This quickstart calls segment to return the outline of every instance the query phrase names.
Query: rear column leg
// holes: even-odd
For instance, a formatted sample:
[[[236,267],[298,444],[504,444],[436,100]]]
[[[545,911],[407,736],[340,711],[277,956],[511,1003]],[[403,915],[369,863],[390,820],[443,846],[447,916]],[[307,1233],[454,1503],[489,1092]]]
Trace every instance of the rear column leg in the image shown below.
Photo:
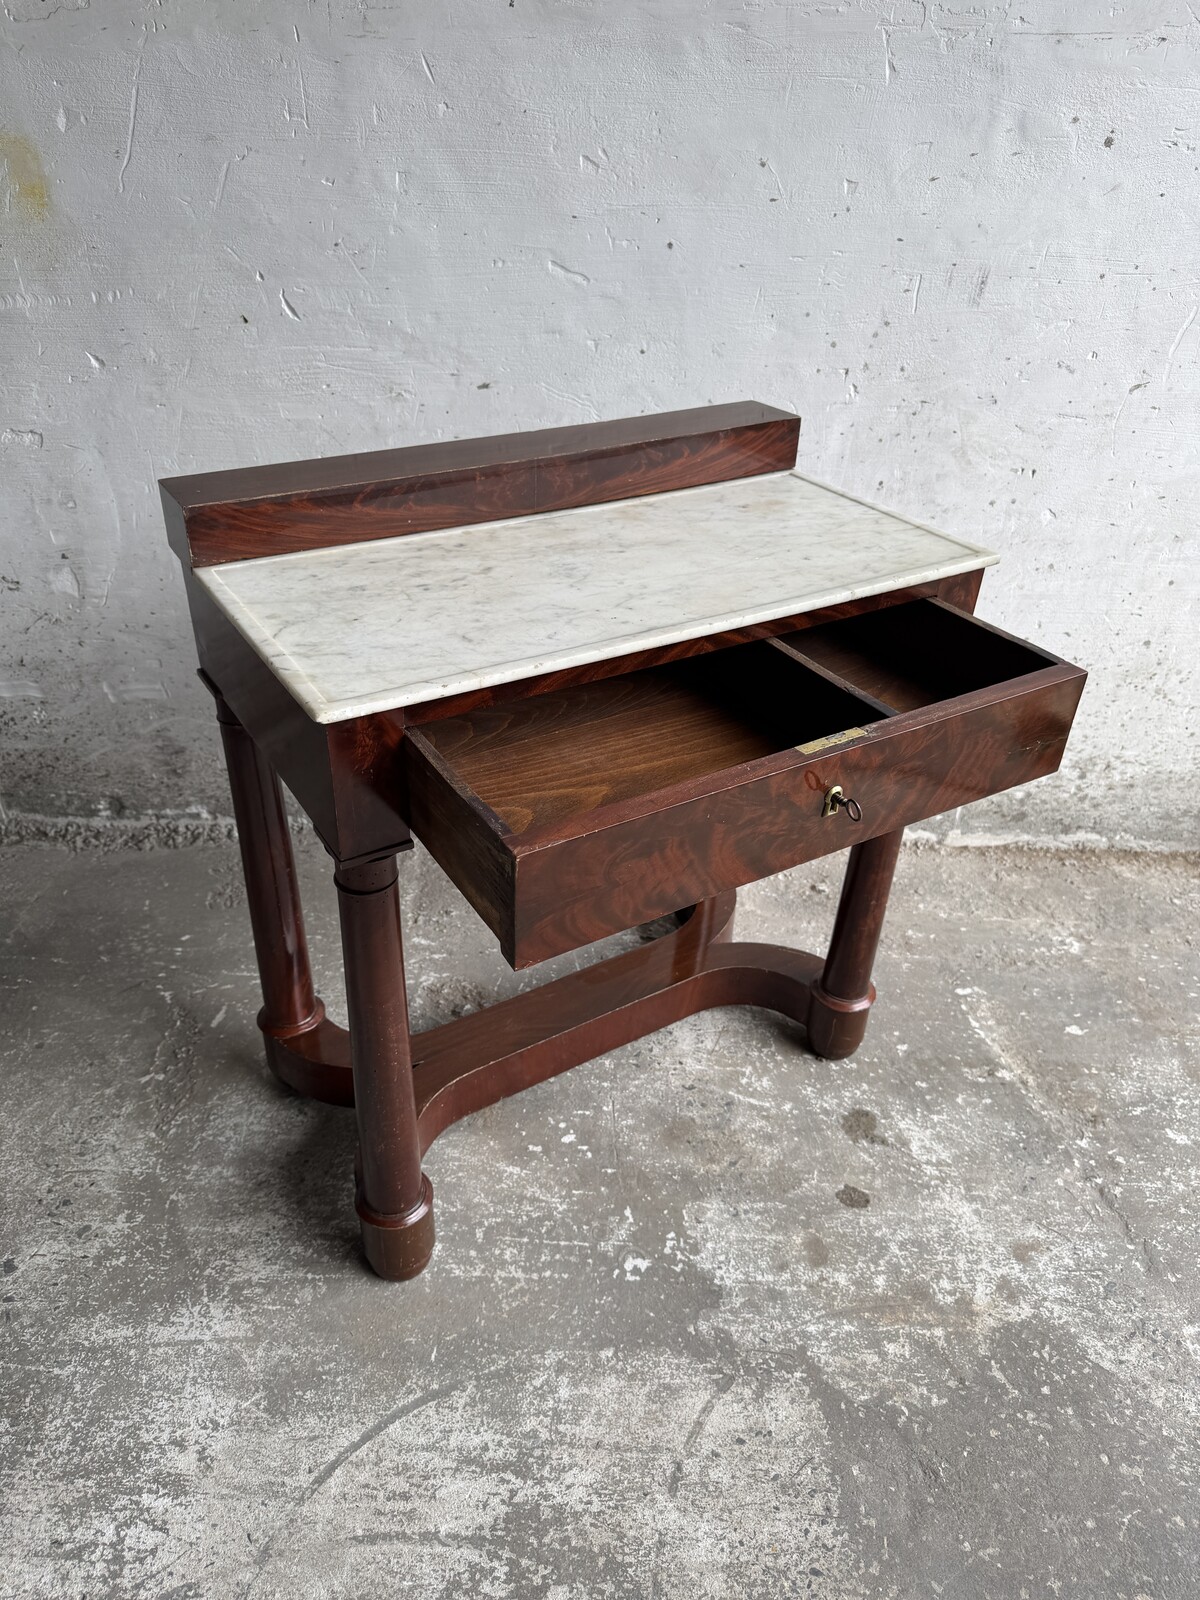
[[[808,1028],[808,1045],[818,1056],[833,1060],[853,1055],[864,1035],[870,1008],[876,997],[871,975],[903,833],[901,829],[852,846],[823,974],[812,983]]]
[[[428,1264],[434,1245],[432,1186],[422,1170],[415,1102],[395,855],[363,865],[339,866],[334,876],[338,890],[347,993],[355,1101],[359,1138],[356,1203],[367,1261],[379,1276],[393,1281],[415,1277]]]
[[[324,1018],[324,1005],[314,992],[304,928],[298,882],[280,783],[273,767],[224,700],[217,695],[217,713],[227,765],[250,916],[264,1003],[257,1019],[265,1037],[268,1062],[275,1070],[274,1044],[315,1027]]]

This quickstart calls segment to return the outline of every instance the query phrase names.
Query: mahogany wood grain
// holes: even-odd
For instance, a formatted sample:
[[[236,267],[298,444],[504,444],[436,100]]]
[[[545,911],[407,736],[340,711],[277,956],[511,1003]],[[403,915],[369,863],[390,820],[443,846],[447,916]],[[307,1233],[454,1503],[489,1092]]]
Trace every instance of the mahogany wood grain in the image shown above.
[[[812,984],[810,1010],[807,1023],[809,1048],[825,1059],[842,1059],[853,1054],[861,1044],[876,991],[871,976],[904,832],[900,828],[851,847],[824,970]],[[967,617],[974,612],[984,573],[976,571],[945,582],[938,597]],[[803,650],[809,639],[805,633],[790,641],[776,640],[777,647]],[[862,678],[854,684],[858,693],[865,693]]]
[[[788,469],[795,464],[800,418],[752,401],[650,416],[166,479],[160,483],[174,549],[184,562],[199,566],[471,524],[658,493]]]
[[[515,864],[504,843],[508,829],[486,804],[459,784],[453,771],[432,745],[425,748],[421,762],[408,760],[410,733],[400,751],[405,760],[403,777],[408,819],[419,819],[422,842],[486,924],[498,935],[511,913]]]
[[[268,1064],[276,1077],[303,1096],[346,1107],[354,1106],[352,1055],[349,1032],[324,1014],[323,1003],[321,1019],[311,1028],[287,1036],[268,1033],[264,1035]]]
[[[354,1095],[359,1135],[356,1203],[367,1259],[380,1275],[396,1279],[414,1276],[426,1266],[434,1244],[432,1189],[422,1170],[415,1104],[395,857],[368,864],[338,868],[336,874],[349,1016]]]
[[[826,962],[819,978],[812,984],[808,1031],[810,1049],[825,1059],[841,1059],[852,1055],[864,1037],[868,1014],[876,996],[871,977],[903,835],[902,828],[855,845],[851,848]]]
[[[841,687],[786,658],[764,643],[500,705],[425,726],[415,738],[435,748],[465,790],[479,797],[510,833],[520,834],[639,795],[653,794],[679,783],[757,761],[793,744],[850,727],[862,714],[862,705]]]
[[[783,755],[727,772],[688,797],[647,810],[642,802],[614,806],[592,819],[588,833],[543,830],[508,841],[516,859],[516,896],[512,924],[501,944],[513,965],[526,965],[662,914],[681,900],[704,898],[1057,770],[1081,689],[1082,675],[1070,668],[1051,667],[1022,681],[1021,689],[964,698],[949,718],[939,706],[873,725],[864,738],[813,756]],[[837,783],[862,806],[862,822],[855,823],[846,812],[822,816],[823,795]]]
[[[775,623],[758,630],[741,630],[594,664],[425,706],[355,718],[325,727],[312,721],[205,591],[185,571],[185,580],[201,667],[209,683],[220,692],[305,811],[331,854],[343,860],[363,859],[410,847],[402,782],[400,749],[407,727],[496,704],[617,676],[624,672],[732,648],[754,637],[774,637]],[[797,622],[817,624],[872,611],[916,597],[916,590],[901,590],[813,613],[807,617],[779,619],[778,628],[788,635],[797,633]],[[944,593],[945,584],[928,588]]]
[[[355,718],[324,727],[313,722],[185,567],[185,582],[201,667],[210,684],[219,691],[312,821],[323,842],[337,860],[364,860],[411,846],[405,815],[400,751],[406,725],[441,718],[514,696],[528,696],[724,648],[898,603],[923,594],[959,594],[962,585],[958,579],[861,599],[820,611],[633,654],[425,706]],[[164,494],[164,512],[173,546],[187,545],[183,510],[169,494]]]
[[[980,568],[941,580],[937,587],[938,592],[937,597],[968,613],[974,613],[986,568]]]
[[[301,1093],[356,1108],[359,1131],[356,1200],[368,1262],[385,1278],[412,1277],[433,1250],[432,1190],[421,1163],[429,1144],[458,1118],[708,1006],[748,1003],[773,1008],[805,1027],[809,1048],[833,1058],[859,1044],[874,995],[870,977],[904,824],[1055,770],[1083,683],[1081,670],[971,619],[982,571],[430,704],[321,727],[311,721],[186,571],[202,671],[218,695],[264,998],[261,1021],[273,1070]],[[187,567],[635,496],[791,467],[799,419],[750,405],[165,481],[162,492],[170,540]],[[644,945],[489,1009],[410,1035],[395,864],[409,821],[498,936],[509,961],[522,966],[689,905],[681,926]],[[852,845],[828,957],[730,940],[735,886]],[[279,776],[298,798],[336,860],[350,1031],[333,1024],[313,990]],[[862,819],[821,815],[824,792],[835,782],[862,807]],[[854,729],[848,739],[797,748]]]
[[[412,1036],[413,1085],[422,1156],[449,1125],[480,1109],[701,1010],[717,1006],[747,1004],[772,1009],[803,1026],[809,1012],[810,988],[822,969],[821,957],[766,944],[731,942],[735,895],[728,893],[684,913],[681,925],[644,945],[477,1012]],[[339,1105],[355,1103],[347,1033],[330,1025],[323,1037],[324,1059],[300,1040],[290,1062],[285,1057],[280,1074],[300,1092]]]
[[[854,1002],[866,995],[902,837],[900,830],[868,840],[851,849],[826,963],[820,980],[824,992],[845,1002]]]
[[[469,836],[471,853],[487,861],[491,894],[475,901],[514,966],[529,965],[672,910],[1053,771],[1058,766],[1085,674],[938,602],[920,602],[908,628],[949,644],[940,664],[948,697],[889,717],[769,645],[746,646],[722,656],[637,675],[644,687],[610,681],[411,729],[403,747],[410,785],[410,820],[419,837],[469,895],[473,887],[451,854]],[[662,686],[674,673],[702,683],[702,664],[723,694],[699,738],[695,708],[684,719]],[[824,793],[837,783],[862,806],[862,819],[822,814]],[[890,611],[837,627],[881,628],[881,656],[889,661],[895,628]],[[729,731],[730,693],[743,696],[743,729]],[[830,733],[860,729],[845,740],[814,751],[802,747]],[[768,734],[776,750],[756,756],[752,739]],[[838,696],[838,716],[825,716],[822,695]],[[961,683],[997,678],[961,694]],[[549,737],[553,760],[541,759]]]
[[[726,905],[732,915],[732,895],[705,907],[676,934],[541,987],[534,1006],[526,994],[421,1035],[413,1044],[416,1055],[415,1083],[423,1147],[459,1118],[703,1009],[742,1003],[772,1009],[803,1025],[808,1015],[810,988],[822,965],[818,957],[772,945],[720,941],[703,929],[707,917],[719,924]]]
[[[296,871],[279,780],[267,760],[222,699],[217,699],[217,712],[227,766],[264,1003],[258,1022],[266,1034],[288,1036],[313,1028],[324,1014],[313,988]]]

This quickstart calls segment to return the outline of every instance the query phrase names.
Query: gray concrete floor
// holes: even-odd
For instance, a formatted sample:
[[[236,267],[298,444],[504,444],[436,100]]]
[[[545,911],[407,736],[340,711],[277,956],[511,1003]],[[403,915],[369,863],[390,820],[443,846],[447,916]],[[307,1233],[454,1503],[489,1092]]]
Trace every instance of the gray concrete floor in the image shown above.
[[[25,846],[0,855],[0,971],[5,1013],[0,1594],[9,1597],[658,1597],[1093,1597],[1111,1600],[1198,1596],[1200,1289],[1195,1222],[1200,1116],[1196,865],[1172,858],[913,849],[903,855],[877,978],[881,999],[857,1059],[820,1064],[768,1013],[709,1013],[542,1086],[451,1130],[431,1151],[440,1241],[431,1270],[410,1286],[384,1286],[360,1267],[351,1204],[352,1116],[288,1096],[267,1076],[253,1029],[256,985],[234,846],[104,854]],[[423,1025],[542,977],[508,973],[481,925],[420,855],[403,862],[414,1024]],[[822,947],[833,912],[836,864],[824,862],[745,892],[742,932]],[[314,956],[332,1011],[339,1009],[336,932],[323,855],[301,839]]]

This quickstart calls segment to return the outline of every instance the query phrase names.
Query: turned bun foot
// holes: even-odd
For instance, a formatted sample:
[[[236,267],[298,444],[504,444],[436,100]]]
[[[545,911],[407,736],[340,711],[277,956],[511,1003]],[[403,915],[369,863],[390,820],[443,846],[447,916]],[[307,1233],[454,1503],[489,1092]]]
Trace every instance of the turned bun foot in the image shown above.
[[[876,997],[875,987],[871,984],[866,995],[850,1000],[840,998],[825,991],[818,980],[812,983],[807,1028],[809,1048],[819,1057],[832,1060],[843,1059],[855,1053],[864,1036],[870,1009]]]
[[[432,1183],[422,1174],[421,1194],[417,1204],[402,1216],[381,1216],[371,1211],[362,1198],[361,1191],[356,1196],[356,1210],[359,1217],[364,1251],[368,1263],[377,1275],[388,1281],[400,1281],[416,1277],[428,1265],[435,1243]]]

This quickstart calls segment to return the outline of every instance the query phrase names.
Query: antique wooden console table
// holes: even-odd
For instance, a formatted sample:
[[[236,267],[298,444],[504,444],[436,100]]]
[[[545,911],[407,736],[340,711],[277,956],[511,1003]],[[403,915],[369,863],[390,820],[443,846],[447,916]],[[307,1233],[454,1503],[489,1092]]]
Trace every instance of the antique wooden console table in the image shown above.
[[[272,1070],[297,1092],[357,1108],[357,1205],[368,1262],[386,1279],[418,1274],[433,1251],[432,1190],[421,1160],[435,1137],[462,1116],[706,1007],[743,1003],[773,1008],[803,1025],[816,1055],[842,1058],[858,1047],[875,994],[870,978],[903,826],[1056,770],[1086,675],[1078,668],[972,618],[987,552],[809,481],[793,472],[800,419],[758,404],[737,404],[624,421],[165,480],[161,487],[169,537],[183,564],[203,677],[214,694],[228,764],[264,1000],[259,1020]],[[671,932],[477,1014],[409,1034],[395,861],[412,830],[494,932],[517,968],[677,912]],[[730,938],[736,887],[846,847],[851,851],[827,957]],[[313,990],[280,779],[306,811],[336,864],[350,1028],[334,1026]]]

